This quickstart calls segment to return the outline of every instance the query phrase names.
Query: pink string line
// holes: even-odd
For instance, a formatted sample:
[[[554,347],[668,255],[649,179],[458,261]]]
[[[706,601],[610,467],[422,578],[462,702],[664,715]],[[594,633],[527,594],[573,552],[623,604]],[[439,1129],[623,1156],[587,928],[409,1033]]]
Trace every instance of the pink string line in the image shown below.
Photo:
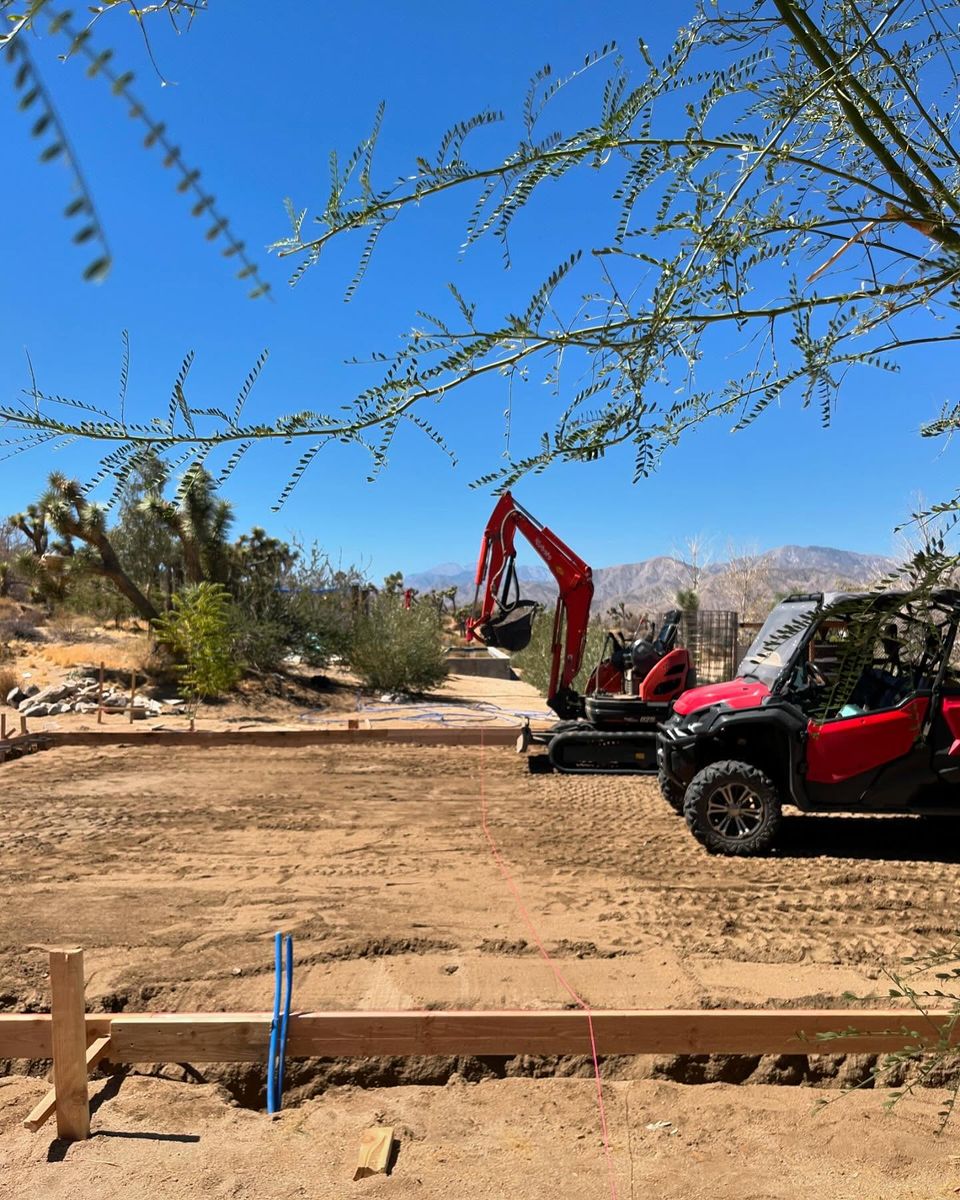
[[[601,1075],[591,1007],[576,991],[565,977],[545,947],[529,911],[526,907],[516,884],[489,828],[484,766],[484,737],[481,729],[480,740],[479,771],[482,829],[501,874],[513,896],[523,921],[535,943],[542,958],[549,967],[557,981],[586,1016],[595,1077],[601,1136],[608,1173],[611,1200],[619,1200],[609,1137]]]

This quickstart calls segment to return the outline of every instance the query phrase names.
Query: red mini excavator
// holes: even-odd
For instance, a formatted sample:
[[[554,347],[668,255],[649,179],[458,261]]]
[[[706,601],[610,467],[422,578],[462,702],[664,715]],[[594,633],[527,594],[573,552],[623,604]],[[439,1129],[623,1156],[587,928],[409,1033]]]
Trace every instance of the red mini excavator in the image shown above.
[[[675,648],[680,616],[678,609],[668,613],[657,637],[628,640],[621,634],[608,632],[600,662],[592,672],[582,695],[572,685],[582,665],[593,592],[592,568],[506,493],[501,496],[484,531],[476,578],[475,616],[467,622],[467,638],[510,651],[522,650],[530,641],[537,602],[520,598],[515,562],[515,536],[519,532],[533,547],[556,579],[559,593],[553,621],[551,670],[547,704],[562,720],[546,733],[524,728],[518,748],[524,751],[531,743],[546,745],[547,755],[530,758],[531,769],[551,768],[566,773],[655,773],[657,725],[669,716],[672,702],[694,682],[688,650]]]

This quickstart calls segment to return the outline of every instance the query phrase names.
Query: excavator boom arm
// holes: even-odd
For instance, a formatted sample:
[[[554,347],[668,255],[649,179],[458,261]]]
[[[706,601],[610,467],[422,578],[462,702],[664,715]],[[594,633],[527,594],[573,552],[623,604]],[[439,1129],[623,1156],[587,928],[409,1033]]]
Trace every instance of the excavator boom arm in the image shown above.
[[[484,531],[476,574],[476,601],[479,605],[479,614],[468,623],[468,639],[483,639],[483,626],[511,608],[510,589],[516,586],[515,565],[515,540],[518,532],[526,539],[544,562],[557,582],[559,592],[553,625],[551,672],[547,702],[561,717],[579,715],[580,700],[572,685],[582,663],[593,592],[592,569],[555,534],[519,505],[506,491],[497,503]]]

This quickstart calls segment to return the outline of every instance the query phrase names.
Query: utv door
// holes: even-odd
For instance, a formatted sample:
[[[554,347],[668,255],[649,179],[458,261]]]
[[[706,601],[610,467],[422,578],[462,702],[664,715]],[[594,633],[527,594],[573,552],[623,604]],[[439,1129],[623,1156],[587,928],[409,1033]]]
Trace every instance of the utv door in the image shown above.
[[[926,786],[931,777],[929,749],[919,741],[930,701],[929,694],[914,694],[895,707],[817,722],[810,721],[807,731],[805,784],[810,801],[817,807],[855,807],[904,811],[920,786]]]

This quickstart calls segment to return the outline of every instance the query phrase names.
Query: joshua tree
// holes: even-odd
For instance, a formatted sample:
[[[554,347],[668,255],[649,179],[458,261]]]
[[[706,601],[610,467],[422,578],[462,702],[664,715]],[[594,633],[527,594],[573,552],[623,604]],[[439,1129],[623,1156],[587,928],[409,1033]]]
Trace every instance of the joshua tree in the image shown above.
[[[227,538],[233,520],[232,505],[216,496],[216,484],[212,476],[203,469],[197,469],[185,477],[174,500],[166,500],[156,491],[142,501],[143,507],[157,518],[179,541],[182,549],[185,579],[188,584],[196,584],[204,581],[226,583],[229,572],[230,556]]]
[[[42,507],[36,504],[31,504],[22,512],[11,515],[8,519],[8,524],[21,533],[28,539],[32,548],[32,552],[38,559],[48,550],[49,536],[46,514]]]
[[[151,621],[158,617],[158,611],[124,570],[107,534],[105,513],[102,507],[87,501],[82,484],[57,472],[49,476],[49,487],[39,503],[49,525],[66,540],[82,542],[87,549],[74,555],[77,567],[110,580],[142,616]]]

